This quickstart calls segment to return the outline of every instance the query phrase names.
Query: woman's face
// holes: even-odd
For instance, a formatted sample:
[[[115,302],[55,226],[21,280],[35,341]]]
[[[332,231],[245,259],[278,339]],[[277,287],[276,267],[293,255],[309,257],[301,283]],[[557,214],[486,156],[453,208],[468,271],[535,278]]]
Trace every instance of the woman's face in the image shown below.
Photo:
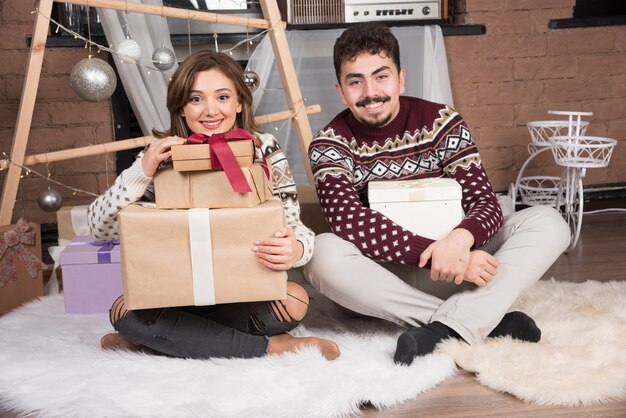
[[[237,113],[241,112],[242,107],[238,100],[238,95],[234,83],[220,71],[216,69],[197,72],[186,104],[182,110],[182,114],[192,132],[208,135],[230,131],[235,125]]]

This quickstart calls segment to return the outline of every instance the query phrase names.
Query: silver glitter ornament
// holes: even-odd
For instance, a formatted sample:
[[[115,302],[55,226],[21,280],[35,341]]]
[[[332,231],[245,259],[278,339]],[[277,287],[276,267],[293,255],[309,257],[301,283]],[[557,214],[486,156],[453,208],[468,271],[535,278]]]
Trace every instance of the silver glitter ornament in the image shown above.
[[[131,39],[128,38],[119,44],[117,48],[117,52],[120,56],[120,59],[124,62],[130,64],[135,64],[140,58],[141,51],[138,43]]]
[[[250,90],[252,92],[253,92],[259,87],[260,83],[260,79],[257,73],[253,71],[248,71],[244,72],[244,79],[245,83]]]
[[[98,58],[91,57],[80,60],[73,68],[70,75],[70,86],[81,99],[92,102],[97,102],[107,100],[114,92],[117,84],[117,80],[113,69],[108,63],[103,60]]]
[[[53,189],[49,188],[40,193],[38,200],[38,204],[41,209],[47,212],[55,212],[59,210],[63,204],[63,200],[61,194],[57,191]]]
[[[163,45],[153,52],[152,56],[152,60],[155,67],[160,70],[164,71],[168,70],[172,68],[176,62],[176,58],[174,52],[168,48]]]

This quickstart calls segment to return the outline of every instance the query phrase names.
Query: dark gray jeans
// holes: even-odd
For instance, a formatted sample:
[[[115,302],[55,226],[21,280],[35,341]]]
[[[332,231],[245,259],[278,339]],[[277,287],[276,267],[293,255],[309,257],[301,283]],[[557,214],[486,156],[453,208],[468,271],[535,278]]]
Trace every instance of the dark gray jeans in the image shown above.
[[[298,326],[299,321],[278,317],[269,302],[250,302],[203,306],[176,307],[136,310],[130,310],[121,318],[112,324],[116,330],[134,344],[140,344],[160,353],[174,357],[203,359],[216,357],[229,358],[250,358],[263,356],[268,350],[269,336],[287,332]]]

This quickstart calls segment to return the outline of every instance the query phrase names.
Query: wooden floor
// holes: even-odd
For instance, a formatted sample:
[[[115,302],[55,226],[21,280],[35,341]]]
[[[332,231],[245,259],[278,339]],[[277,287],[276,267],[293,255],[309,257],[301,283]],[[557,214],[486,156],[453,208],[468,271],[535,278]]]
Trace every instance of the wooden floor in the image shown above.
[[[558,417],[626,417],[626,399],[589,407],[566,408],[562,407],[543,407],[525,403],[509,394],[499,393],[478,383],[470,373],[460,370],[457,376],[441,384],[431,391],[420,395],[414,400],[408,401],[397,407],[380,411],[370,407],[363,409],[363,416],[368,418],[377,417]],[[575,282],[590,280],[608,281],[613,280],[626,280],[626,211],[585,215],[580,241],[575,249],[568,254],[562,255],[543,278]]]
[[[363,417],[533,417],[626,417],[626,400],[612,402],[590,407],[567,408],[559,407],[543,407],[525,403],[510,395],[497,392],[476,382],[472,375],[460,370],[457,375],[428,392],[421,394],[415,399],[393,408],[380,411],[372,407],[363,407]],[[567,254],[562,255],[544,277],[545,280],[553,277],[558,280],[577,282],[588,280],[626,280],[626,212],[585,215],[580,242],[575,250]],[[14,418],[20,416],[10,412],[0,410],[0,418]]]

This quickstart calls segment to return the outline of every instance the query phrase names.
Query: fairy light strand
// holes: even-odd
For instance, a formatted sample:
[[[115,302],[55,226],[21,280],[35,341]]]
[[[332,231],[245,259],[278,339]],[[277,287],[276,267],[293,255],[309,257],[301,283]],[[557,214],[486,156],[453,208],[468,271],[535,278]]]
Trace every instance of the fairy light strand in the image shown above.
[[[57,27],[54,33],[58,33],[59,29],[60,29],[72,35],[75,39],[79,39],[85,42],[85,47],[87,48],[93,46],[97,48],[98,52],[103,51],[120,56],[120,53],[110,47],[107,47],[96,42],[83,36],[80,34],[68,28],[49,16],[47,16],[38,9],[30,13],[37,13],[52,23]],[[226,53],[230,52],[247,42],[251,42],[257,38],[267,33],[270,29],[266,29],[252,36],[238,42],[233,46],[222,51]],[[135,64],[139,65],[151,71],[154,70],[165,72],[170,70],[160,70],[155,66],[149,66],[142,63],[143,62],[147,62],[153,64],[161,62],[152,59],[140,58]],[[217,36],[215,40],[217,43]],[[192,19],[188,19],[189,22]]]
[[[85,190],[73,187],[53,179],[46,175],[40,173],[33,169],[19,164],[11,160],[5,152],[2,152],[8,163],[18,167],[26,171],[26,175],[32,173],[48,181],[70,190],[76,193],[83,193],[90,196],[97,197],[100,195]]]

